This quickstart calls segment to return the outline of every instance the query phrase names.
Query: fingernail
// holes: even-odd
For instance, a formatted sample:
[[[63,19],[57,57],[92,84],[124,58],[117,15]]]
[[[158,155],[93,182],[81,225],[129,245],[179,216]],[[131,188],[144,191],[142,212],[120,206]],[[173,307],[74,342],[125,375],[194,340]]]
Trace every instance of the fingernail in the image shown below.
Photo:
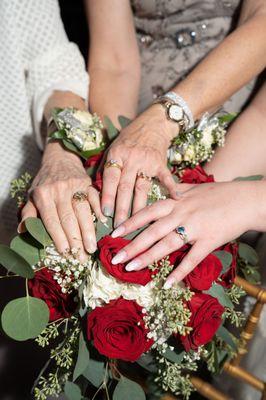
[[[21,229],[20,224],[17,229],[17,233],[20,234],[21,234]]]
[[[173,281],[169,280],[167,281],[166,281],[163,287],[163,289],[167,289],[166,290],[171,288],[173,284]]]
[[[90,254],[95,252],[97,248],[97,245],[95,240],[91,240],[89,241],[89,245],[87,249],[87,250]]]
[[[141,261],[136,259],[136,260],[131,261],[130,263],[126,265],[125,269],[127,270],[125,271],[133,271],[139,267],[141,266]]]
[[[104,225],[107,221],[107,217],[104,217],[104,216],[100,218],[100,220]]]
[[[120,226],[114,230],[112,234],[110,235],[114,238],[116,238],[122,235],[125,231],[125,227],[121,225],[122,226]]]
[[[122,251],[121,251],[117,254],[116,255],[112,260],[113,261],[111,261],[113,265],[115,265],[122,262],[126,257],[127,254],[126,253],[123,249]]]
[[[107,206],[106,205],[103,209],[103,214],[107,217],[113,217],[113,209],[111,207]]]

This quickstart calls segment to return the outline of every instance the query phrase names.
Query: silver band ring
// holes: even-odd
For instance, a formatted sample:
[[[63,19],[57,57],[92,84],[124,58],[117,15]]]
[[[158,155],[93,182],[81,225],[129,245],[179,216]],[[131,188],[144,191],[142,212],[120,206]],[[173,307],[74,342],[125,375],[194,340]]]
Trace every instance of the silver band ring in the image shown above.
[[[183,240],[184,244],[187,244],[188,242],[188,238],[185,227],[183,226],[177,226],[179,227],[175,228],[175,231],[182,240]]]
[[[152,177],[149,176],[143,172],[138,172],[137,175],[137,177],[144,179],[149,182],[153,181],[152,180]]]

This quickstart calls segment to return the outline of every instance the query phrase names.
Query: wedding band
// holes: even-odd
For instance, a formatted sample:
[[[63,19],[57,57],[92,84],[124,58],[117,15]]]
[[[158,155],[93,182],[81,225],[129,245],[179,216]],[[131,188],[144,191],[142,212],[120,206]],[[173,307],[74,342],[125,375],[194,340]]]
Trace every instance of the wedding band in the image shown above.
[[[183,241],[185,245],[186,244],[188,243],[188,237],[184,226],[177,226],[179,227],[175,228],[175,231]]]
[[[144,179],[147,181],[151,182],[152,181],[152,177],[149,176],[143,172],[138,172],[137,175],[137,177]]]
[[[122,166],[119,164],[117,160],[112,159],[108,161],[107,161],[104,166],[105,168],[109,168],[112,167],[117,168],[121,170],[122,170]]]
[[[86,201],[88,200],[88,196],[86,192],[82,191],[78,191],[73,194],[72,198],[74,201],[83,202],[81,201]]]

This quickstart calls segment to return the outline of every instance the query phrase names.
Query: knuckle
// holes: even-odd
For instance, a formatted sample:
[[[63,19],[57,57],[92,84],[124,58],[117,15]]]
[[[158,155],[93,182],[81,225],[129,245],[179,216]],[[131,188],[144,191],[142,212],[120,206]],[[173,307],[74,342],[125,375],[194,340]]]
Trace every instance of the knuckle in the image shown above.
[[[73,223],[75,220],[75,218],[72,211],[68,210],[70,211],[65,211],[61,214],[60,219],[63,224],[68,223]]]
[[[49,187],[47,186],[38,186],[33,189],[32,196],[35,202],[39,202],[39,201],[43,202],[43,201],[47,200],[47,196],[49,195]]]
[[[131,185],[130,183],[126,181],[121,181],[123,182],[120,182],[119,186],[119,190],[123,192],[126,192],[130,190],[131,189]]]

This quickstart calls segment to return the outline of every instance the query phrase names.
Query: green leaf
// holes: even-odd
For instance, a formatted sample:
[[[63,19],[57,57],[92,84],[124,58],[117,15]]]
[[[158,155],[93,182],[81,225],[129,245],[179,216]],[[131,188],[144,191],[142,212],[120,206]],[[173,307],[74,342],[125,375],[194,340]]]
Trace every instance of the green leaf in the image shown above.
[[[212,253],[221,261],[223,267],[221,273],[222,274],[224,274],[229,268],[231,264],[233,259],[232,254],[226,251],[216,251]]]
[[[32,218],[32,217],[26,219],[25,224],[27,230],[34,239],[35,239],[45,247],[51,244],[52,240],[46,230],[40,218]]]
[[[175,351],[173,351],[168,348],[167,348],[164,354],[164,357],[168,359],[170,361],[174,363],[178,363],[182,362],[183,358],[185,354],[185,351],[181,351],[178,353]]]
[[[86,158],[86,160],[95,155],[98,154],[104,150],[105,150],[105,146],[103,146],[96,148],[96,149],[84,151],[81,151],[80,154],[85,160]]]
[[[59,140],[66,139],[67,139],[67,137],[66,133],[64,129],[62,129],[51,133],[50,136],[50,138]]]
[[[110,234],[113,230],[113,221],[112,217],[107,217],[107,221],[104,225],[100,220],[97,221],[96,228],[96,236],[97,242],[103,237]]]
[[[265,177],[262,175],[252,175],[250,176],[242,177],[238,177],[233,180],[235,181],[254,181],[261,180]]]
[[[145,400],[146,398],[145,394],[143,390],[140,385],[124,377],[122,377],[115,388],[113,395],[113,400],[123,400],[127,399],[134,400]]]
[[[136,362],[143,368],[149,371],[150,372],[155,372],[157,371],[157,367],[153,357],[152,358],[151,352],[147,353],[144,353]]]
[[[0,264],[7,269],[8,272],[13,272],[11,273],[17,274],[25,278],[29,278],[29,279],[34,277],[34,272],[31,267],[31,266],[22,256],[18,254],[7,246],[0,244]]]
[[[116,137],[118,134],[119,133],[117,128],[114,125],[111,120],[108,116],[104,116],[104,124],[106,127],[107,131],[107,135],[110,141],[111,141],[116,138]]]
[[[231,333],[230,333],[222,324],[216,333],[217,336],[219,337],[226,343],[234,350],[236,351],[237,349],[237,347],[234,341],[233,341]]]
[[[13,239],[10,244],[11,249],[21,256],[32,266],[36,265],[40,260],[44,254],[43,255],[43,250],[39,248],[39,243],[31,236],[26,232],[26,233],[21,234]]]
[[[218,117],[220,123],[224,123],[227,124],[231,122],[236,118],[238,114],[236,113],[229,113]]]
[[[243,242],[239,243],[238,252],[240,256],[252,265],[254,266],[258,265],[259,261],[258,255],[257,254],[255,250],[250,246],[245,243],[241,243]]]
[[[76,154],[81,157],[82,157],[82,154],[73,143],[66,139],[63,139],[62,141],[65,148],[70,151]],[[84,156],[83,158],[85,158]]]
[[[79,348],[77,361],[73,374],[73,380],[75,381],[79,376],[83,374],[83,373],[87,367],[90,361],[90,355],[87,347],[84,338],[83,332],[81,331],[79,339]]]
[[[131,122],[132,121],[128,118],[124,116],[118,116],[118,120],[122,129],[128,126]]]
[[[87,367],[83,373],[83,376],[96,387],[100,386],[104,380],[105,372],[105,367],[103,362],[90,359],[89,363]]]
[[[75,384],[72,382],[67,381],[64,388],[64,393],[66,396],[68,400],[81,400],[82,398],[81,390],[80,390],[79,386]]]
[[[3,329],[7,335],[14,339],[18,341],[24,341],[36,337],[44,330],[48,323],[49,319],[49,311],[48,307],[44,301],[40,299],[28,296],[13,300],[7,304],[2,313],[1,320]]]
[[[204,291],[204,293],[211,295],[213,297],[217,298],[217,299],[222,306],[230,308],[234,308],[233,304],[230,299],[228,295],[226,293],[224,289],[221,285],[215,283],[214,282],[212,286],[208,291]]]

